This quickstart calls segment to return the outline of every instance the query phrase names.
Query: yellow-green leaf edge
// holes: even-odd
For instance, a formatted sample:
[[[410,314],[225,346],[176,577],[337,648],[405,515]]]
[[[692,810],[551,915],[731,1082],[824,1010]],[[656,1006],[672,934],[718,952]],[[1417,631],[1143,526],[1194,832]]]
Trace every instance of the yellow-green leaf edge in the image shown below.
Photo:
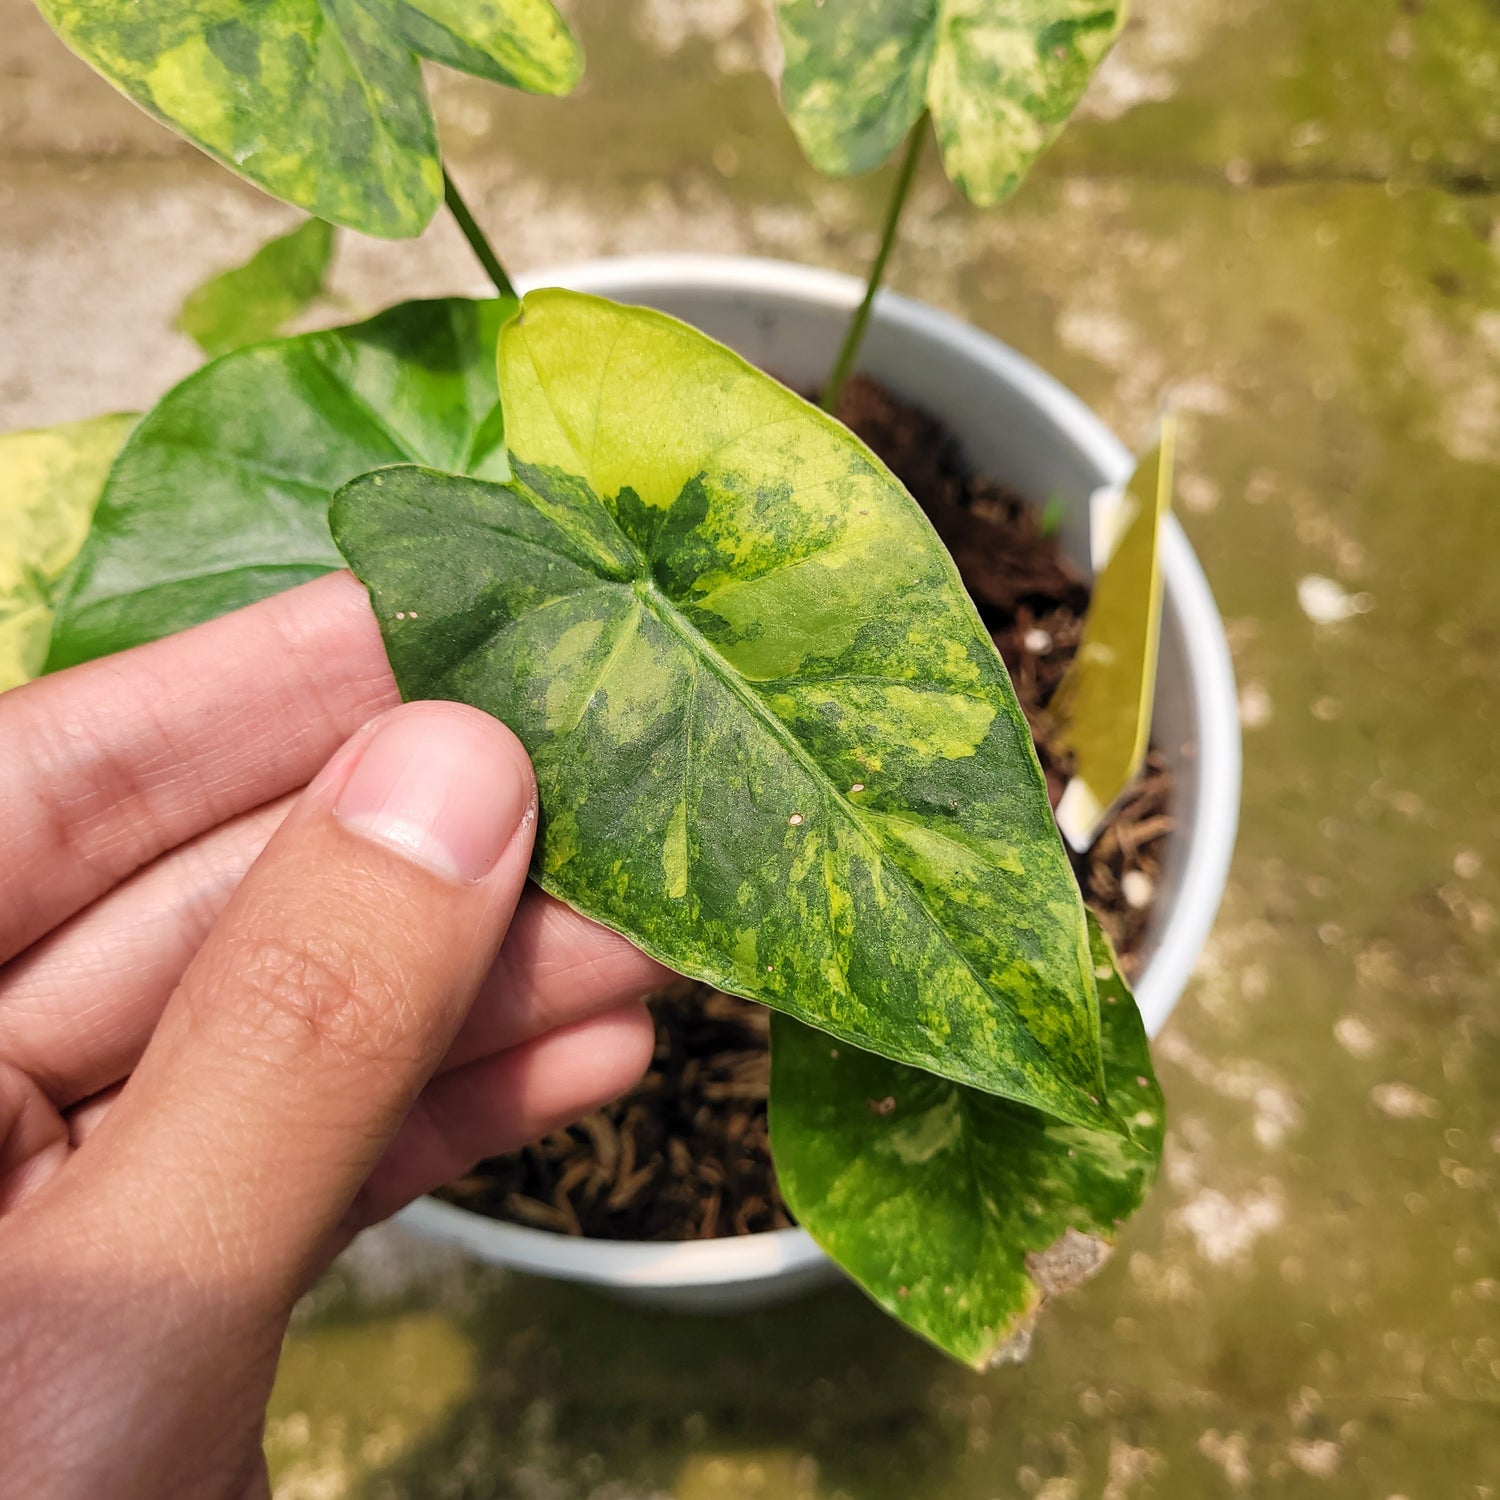
[[[60,581],[84,541],[110,465],[137,419],[135,414],[120,412],[48,428],[0,435],[0,692],[19,685],[41,672],[50,639],[53,607]]]

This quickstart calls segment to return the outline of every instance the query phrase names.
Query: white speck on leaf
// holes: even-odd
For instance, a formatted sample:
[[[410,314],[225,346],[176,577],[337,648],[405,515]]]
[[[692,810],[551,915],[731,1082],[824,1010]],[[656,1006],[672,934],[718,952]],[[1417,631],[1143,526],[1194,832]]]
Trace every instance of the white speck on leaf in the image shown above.
[[[804,821],[803,815],[799,813],[795,813],[790,816],[788,821],[791,826],[800,826]]]

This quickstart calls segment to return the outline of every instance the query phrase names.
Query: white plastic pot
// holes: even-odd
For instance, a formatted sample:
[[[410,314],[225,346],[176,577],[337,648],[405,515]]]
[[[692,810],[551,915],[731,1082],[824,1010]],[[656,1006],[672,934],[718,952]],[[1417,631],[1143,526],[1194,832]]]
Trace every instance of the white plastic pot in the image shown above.
[[[1235,840],[1240,792],[1240,735],[1232,666],[1219,614],[1187,537],[1173,518],[1164,537],[1164,616],[1152,735],[1175,772],[1174,830],[1169,837],[1145,962],[1135,992],[1147,1029],[1154,1035],[1166,1021],[1194,966],[1218,908]],[[1088,565],[1088,498],[1098,486],[1128,477],[1133,459],[1115,436],[1071,393],[1005,345],[944,313],[892,293],[882,293],[875,304],[859,368],[942,419],[954,431],[974,469],[1035,500],[1062,506],[1064,548],[1081,567]],[[597,1285],[623,1296],[684,1310],[727,1311],[774,1302],[836,1277],[838,1272],[804,1231],[793,1229],[704,1242],[644,1243],[580,1239],[500,1222],[437,1200],[424,1198],[401,1214],[401,1223],[423,1234],[458,1245],[484,1261],[536,1274]],[[748,258],[684,255],[599,260],[536,275],[529,285],[559,285],[657,308],[689,322],[790,383],[812,389],[823,379],[863,286],[852,277],[786,263]]]

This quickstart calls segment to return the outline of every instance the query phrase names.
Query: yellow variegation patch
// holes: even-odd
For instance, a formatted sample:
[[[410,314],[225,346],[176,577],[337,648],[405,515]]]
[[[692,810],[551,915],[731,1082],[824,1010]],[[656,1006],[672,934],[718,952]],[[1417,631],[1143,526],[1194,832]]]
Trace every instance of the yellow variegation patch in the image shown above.
[[[60,579],[82,545],[110,466],[136,418],[133,414],[114,414],[51,428],[0,435],[0,692],[37,676],[46,658],[56,590]]]

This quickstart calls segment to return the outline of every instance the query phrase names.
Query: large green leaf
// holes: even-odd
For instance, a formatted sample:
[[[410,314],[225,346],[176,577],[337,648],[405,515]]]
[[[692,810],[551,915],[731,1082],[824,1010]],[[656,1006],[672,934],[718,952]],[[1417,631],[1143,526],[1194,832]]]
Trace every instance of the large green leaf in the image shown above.
[[[195,289],[185,301],[175,324],[212,358],[275,335],[288,321],[305,310],[322,289],[333,251],[334,228],[316,217],[263,244],[246,263],[218,274]]]
[[[36,676],[45,658],[58,582],[84,541],[108,469],[136,418],[134,414],[113,414],[50,428],[0,435],[0,692]]]
[[[680,970],[788,1012],[858,1044],[1078,1120],[1103,1121],[1096,1002],[1081,903],[1054,827],[1030,737],[1003,668],[937,536],[892,475],[846,429],[703,335],[662,315],[555,290],[532,294],[500,337],[500,378],[514,483],[503,487],[406,467],[365,476],[339,491],[331,514],[337,544],[370,590],[397,680],[406,696],[465,700],[503,718],[524,740],[535,763],[544,809],[534,872],[544,886]]]
[[[164,636],[341,566],[328,532],[327,503],[339,484],[375,465],[414,460],[497,477],[506,477],[494,363],[497,329],[515,302],[450,299],[398,305],[362,325],[281,340],[233,352],[188,377],[143,418],[111,470],[92,530],[58,600],[49,671]]]
[[[419,234],[442,199],[442,178],[434,126],[417,55],[533,92],[566,93],[580,76],[582,55],[549,0],[153,0],[38,0],[40,9],[68,45],[138,104],[244,177],[318,217],[375,235],[401,237]]]
[[[781,92],[789,118],[806,155],[821,170],[839,175],[872,170],[894,151],[925,108],[931,111],[948,175],[976,204],[991,205],[1007,197],[1065,122],[1125,20],[1126,0],[785,0],[778,0],[778,16],[785,57]]]
[[[1120,1223],[1138,1207],[1157,1171],[1164,1130],[1164,1105],[1152,1072],[1144,1029],[1100,927],[1090,916],[1090,933],[1099,979],[1104,1067],[1109,1102],[1130,1127],[1130,1137],[1080,1127],[846,1046],[783,1016],[773,1018],[770,1126],[778,1179],[791,1210],[824,1249],[889,1312],[953,1355],[979,1367],[1024,1355],[1040,1305],[1094,1273],[1109,1253]]]

